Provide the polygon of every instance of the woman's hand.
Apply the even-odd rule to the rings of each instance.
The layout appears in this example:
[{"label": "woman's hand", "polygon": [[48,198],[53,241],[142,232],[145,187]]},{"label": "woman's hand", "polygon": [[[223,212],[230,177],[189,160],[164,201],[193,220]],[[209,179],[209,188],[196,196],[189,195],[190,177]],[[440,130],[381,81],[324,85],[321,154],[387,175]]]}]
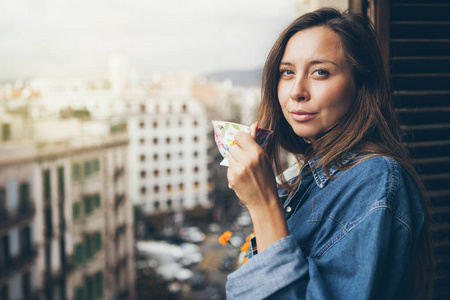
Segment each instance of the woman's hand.
[{"label": "woman's hand", "polygon": [[259,252],[263,250],[279,239],[287,235],[287,227],[279,198],[277,193],[275,177],[270,163],[262,148],[255,142],[254,138],[256,134],[257,125],[256,123],[251,126],[250,134],[242,132],[237,133],[235,137],[236,144],[231,147],[230,152],[231,156],[228,158],[229,166],[227,176],[230,188],[234,190],[242,203],[246,205],[251,215],[257,238]]},{"label": "woman's hand", "polygon": [[233,189],[239,198],[249,209],[255,205],[261,205],[264,198],[268,196],[277,197],[275,178],[270,164],[262,148],[255,142],[254,138],[257,127],[256,123],[251,126],[251,130],[250,134],[242,132],[237,133],[235,137],[236,144],[231,147],[230,151],[231,157],[229,157],[229,167],[227,175],[230,189]]}]

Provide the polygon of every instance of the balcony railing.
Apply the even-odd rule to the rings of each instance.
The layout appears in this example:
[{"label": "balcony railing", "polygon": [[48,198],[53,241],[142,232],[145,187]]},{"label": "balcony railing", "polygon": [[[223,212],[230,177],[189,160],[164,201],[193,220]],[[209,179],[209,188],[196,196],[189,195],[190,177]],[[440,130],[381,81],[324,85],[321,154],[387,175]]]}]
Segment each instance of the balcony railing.
[{"label": "balcony railing", "polygon": [[123,168],[125,167],[119,167],[121,168],[116,168],[114,172],[114,181],[115,181],[123,174],[124,174],[125,169]]},{"label": "balcony railing", "polygon": [[35,208],[33,203],[29,203],[26,205],[20,205],[16,213],[14,214],[5,210],[1,210],[0,213],[0,228],[8,228],[15,225],[19,224],[25,221],[28,221],[34,217],[35,213]]},{"label": "balcony railing", "polygon": [[23,252],[19,255],[15,257],[11,257],[6,259],[2,262],[0,262],[0,278],[5,278],[11,276],[13,271],[21,270],[23,268],[33,263],[35,260],[37,256],[37,247],[34,247],[26,251],[21,251]]},{"label": "balcony railing", "polygon": [[115,209],[117,209],[120,204],[124,202],[125,198],[125,195],[123,194],[118,194],[116,195],[115,196]]}]

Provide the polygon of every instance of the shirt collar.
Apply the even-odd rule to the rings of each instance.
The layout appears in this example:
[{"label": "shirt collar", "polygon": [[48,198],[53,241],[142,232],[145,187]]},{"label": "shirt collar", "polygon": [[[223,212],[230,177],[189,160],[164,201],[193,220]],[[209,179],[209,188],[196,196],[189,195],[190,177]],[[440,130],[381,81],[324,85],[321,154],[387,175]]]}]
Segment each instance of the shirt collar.
[{"label": "shirt collar", "polygon": [[[312,173],[317,186],[323,189],[331,178],[327,177],[322,165],[317,163],[321,157],[321,156],[314,158],[307,162],[303,167],[301,171],[302,176],[309,168]],[[344,156],[347,157],[341,161],[341,165],[343,166],[349,163],[353,157],[354,157],[358,154],[351,152]],[[329,175],[332,177],[339,171],[333,164],[329,169]]]}]

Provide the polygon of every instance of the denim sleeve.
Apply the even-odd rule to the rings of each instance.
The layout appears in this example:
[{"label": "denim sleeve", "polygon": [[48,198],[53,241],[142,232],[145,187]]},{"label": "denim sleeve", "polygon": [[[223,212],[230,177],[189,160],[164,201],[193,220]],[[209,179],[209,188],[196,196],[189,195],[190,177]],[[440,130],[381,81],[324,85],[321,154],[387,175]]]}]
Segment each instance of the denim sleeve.
[{"label": "denim sleeve", "polygon": [[236,271],[229,275],[226,287],[227,291],[227,299],[367,299],[402,299],[407,297],[409,285],[408,264],[410,260],[403,257],[410,256],[411,242],[409,228],[386,207],[382,205],[369,213],[360,223],[338,236],[336,242],[325,249],[321,249],[320,255],[305,257],[297,243],[291,235],[278,241],[262,252],[256,255]]}]

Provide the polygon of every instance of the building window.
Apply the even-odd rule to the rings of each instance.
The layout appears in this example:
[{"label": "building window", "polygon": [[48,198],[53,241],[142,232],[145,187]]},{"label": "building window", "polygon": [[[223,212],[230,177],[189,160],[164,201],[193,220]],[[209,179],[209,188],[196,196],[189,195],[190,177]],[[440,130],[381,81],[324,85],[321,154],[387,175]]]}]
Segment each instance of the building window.
[{"label": "building window", "polygon": [[19,189],[19,209],[25,211],[26,211],[31,208],[30,191],[30,187],[28,183],[21,183]]},{"label": "building window", "polygon": [[51,188],[50,185],[50,170],[45,170],[44,172],[43,170],[44,188],[44,199],[46,203],[50,203]]},{"label": "building window", "polygon": [[179,127],[181,127],[183,124],[182,120],[180,119],[178,122]]},{"label": "building window", "polygon": [[197,158],[199,153],[196,151],[193,153],[193,155],[196,159]]},{"label": "building window", "polygon": [[142,120],[139,124],[140,129],[141,128],[144,128],[145,126],[145,124]]},{"label": "building window", "polygon": [[98,272],[95,276],[95,297],[98,299],[103,297],[103,274],[102,272]]},{"label": "building window", "polygon": [[7,215],[6,204],[6,189],[4,188],[0,188],[0,217],[3,217]]},{"label": "building window", "polygon": [[153,144],[157,145],[158,143],[158,138],[153,138]]},{"label": "building window", "polygon": [[179,189],[180,191],[184,191],[184,184],[182,183],[179,184]]},{"label": "building window", "polygon": [[172,105],[169,105],[168,108],[168,112],[171,113],[173,112],[173,108]]},{"label": "building window", "polygon": [[195,182],[194,185],[194,190],[198,190],[199,188],[199,182]]},{"label": "building window", "polygon": [[154,207],[157,211],[158,210],[160,206],[160,202],[159,201],[155,201],[154,203]]},{"label": "building window", "polygon": [[31,231],[29,225],[21,230],[20,231],[19,236],[19,240],[21,252],[22,257],[28,257],[31,253],[32,249],[31,240]]},{"label": "building window", "polygon": [[140,173],[140,177],[143,178],[147,177],[146,176],[146,171],[142,170]]},{"label": "building window", "polygon": [[198,173],[199,171],[199,167],[195,166],[197,167],[194,167],[194,173]]},{"label": "building window", "polygon": [[179,152],[178,154],[179,158],[182,158],[183,156],[183,152]]},{"label": "building window", "polygon": [[82,300],[86,299],[86,293],[85,288],[81,286],[82,287],[77,287],[74,294],[75,294],[75,300]]},{"label": "building window", "polygon": [[144,162],[146,158],[145,155],[141,154],[143,155],[140,155],[140,161]]},{"label": "building window", "polygon": [[195,119],[193,123],[194,127],[197,127],[198,125],[198,121],[196,120]]},{"label": "building window", "polygon": [[141,143],[139,144],[144,144],[145,143],[145,139],[144,138],[140,138],[139,142]]},{"label": "building window", "polygon": [[100,171],[100,160],[98,159],[94,159],[93,162],[93,168],[95,173],[101,172]]},{"label": "building window", "polygon": [[[31,297],[31,276],[30,272],[27,272],[23,274],[22,279],[22,283],[23,299],[30,299]],[[8,299],[3,297],[0,299]]]},{"label": "building window", "polygon": [[199,137],[195,136],[194,135],[193,140],[196,144],[198,142],[198,138]]},{"label": "building window", "polygon": [[166,138],[166,143],[169,144],[170,144],[171,140],[171,138],[169,137]]},{"label": "building window", "polygon": [[155,121],[153,123],[153,128],[157,129],[156,128],[158,127],[158,123],[159,122]]},{"label": "building window", "polygon": [[140,104],[140,110],[143,114],[146,110],[146,108],[145,104]]},{"label": "building window", "polygon": [[73,202],[72,208],[73,218],[74,220],[78,220],[79,219],[81,215],[81,211],[80,202],[75,202],[74,204]]},{"label": "building window", "polygon": [[181,166],[179,169],[179,173],[182,174],[184,170]]},{"label": "building window", "polygon": [[187,105],[185,104],[182,105],[182,110],[183,112],[187,112]]},{"label": "building window", "polygon": [[100,195],[98,194],[93,194],[95,195],[84,196],[83,198],[84,212],[86,216],[90,215],[93,211],[101,207],[101,202]]},{"label": "building window", "polygon": [[58,175],[58,195],[62,198],[64,198],[65,192],[64,175],[64,169],[63,167],[59,167],[57,171]]},{"label": "building window", "polygon": [[171,159],[171,154],[169,153],[166,154],[166,159],[169,160]]},{"label": "building window", "polygon": [[141,195],[145,195],[146,193],[146,187],[141,187],[140,191],[141,193]]},{"label": "building window", "polygon": [[86,161],[84,165],[84,170],[85,176],[90,176],[95,174],[99,172],[100,170],[100,163],[99,159],[93,159],[95,160]]},{"label": "building window", "polygon": [[172,188],[171,184],[168,184],[166,187],[166,191],[167,193],[171,193],[172,192]]},{"label": "building window", "polygon": [[172,200],[170,199],[168,200],[167,201],[167,207],[170,208],[172,207]]},{"label": "building window", "polygon": [[10,299],[9,294],[9,289],[7,284],[5,284],[1,286],[0,291],[0,299],[4,299],[8,300]]},{"label": "building window", "polygon": [[171,174],[171,170],[169,167],[166,171],[167,175],[170,175]]},{"label": "building window", "polygon": [[80,179],[81,174],[80,165],[78,163],[74,163],[72,166],[72,178],[73,180],[77,180]]},{"label": "building window", "polygon": [[154,187],[154,192],[157,193],[159,192],[159,187],[160,186],[156,185]]},{"label": "building window", "polygon": [[159,170],[155,169],[153,172],[154,176],[157,177],[158,177],[159,173]]},{"label": "building window", "polygon": [[181,135],[178,139],[179,143],[182,143],[183,142],[183,138]]},{"label": "building window", "polygon": [[11,137],[11,131],[10,124],[5,123],[3,124],[2,125],[2,140],[5,141],[10,139]]},{"label": "building window", "polygon": [[155,107],[155,113],[159,113],[160,109],[160,108],[158,104],[156,104]]}]

